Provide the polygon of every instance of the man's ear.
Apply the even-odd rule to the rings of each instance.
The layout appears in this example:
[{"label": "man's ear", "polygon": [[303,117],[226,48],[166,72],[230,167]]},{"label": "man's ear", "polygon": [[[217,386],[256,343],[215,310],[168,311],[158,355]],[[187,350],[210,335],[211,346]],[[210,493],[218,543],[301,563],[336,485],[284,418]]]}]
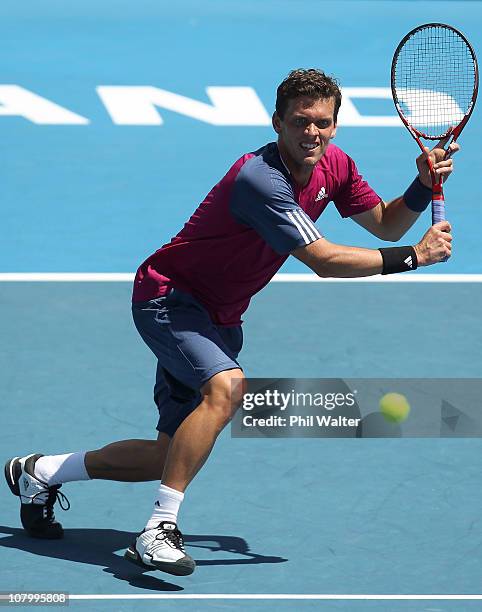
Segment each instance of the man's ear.
[{"label": "man's ear", "polygon": [[279,134],[281,130],[281,121],[278,115],[275,110],[272,116],[272,124],[273,128],[277,134]]},{"label": "man's ear", "polygon": [[335,137],[337,130],[337,125],[336,123],[333,129],[329,138],[332,139]]}]

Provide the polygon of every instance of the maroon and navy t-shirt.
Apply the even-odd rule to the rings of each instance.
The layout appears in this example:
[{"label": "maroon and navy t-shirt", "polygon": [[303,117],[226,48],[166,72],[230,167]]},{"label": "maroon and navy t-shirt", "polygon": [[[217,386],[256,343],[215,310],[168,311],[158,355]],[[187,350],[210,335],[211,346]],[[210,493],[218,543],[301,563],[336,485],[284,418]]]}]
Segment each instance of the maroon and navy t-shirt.
[{"label": "maroon and navy t-shirt", "polygon": [[253,295],[265,286],[279,269],[292,251],[319,239],[321,235],[314,223],[332,200],[342,217],[349,217],[370,209],[379,204],[381,199],[361,177],[352,159],[335,145],[330,144],[321,160],[315,166],[309,183],[302,188],[295,183],[280,157],[276,143],[270,143],[257,151],[243,155],[230,169],[224,177],[209,193],[179,233],[146,260],[138,269],[134,283],[133,302],[147,301],[165,295],[173,288],[189,293],[206,308],[215,324],[227,326],[239,325]]}]

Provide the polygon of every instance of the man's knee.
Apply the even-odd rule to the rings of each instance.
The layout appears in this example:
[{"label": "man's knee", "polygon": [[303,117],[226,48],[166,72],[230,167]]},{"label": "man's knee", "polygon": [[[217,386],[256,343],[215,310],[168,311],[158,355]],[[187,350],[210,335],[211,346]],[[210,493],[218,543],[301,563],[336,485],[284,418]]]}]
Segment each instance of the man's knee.
[{"label": "man's knee", "polygon": [[246,385],[246,379],[241,369],[234,369],[221,372],[212,377],[203,387],[202,392],[204,398],[203,402],[209,410],[213,411],[223,428],[232,418],[242,400]]}]

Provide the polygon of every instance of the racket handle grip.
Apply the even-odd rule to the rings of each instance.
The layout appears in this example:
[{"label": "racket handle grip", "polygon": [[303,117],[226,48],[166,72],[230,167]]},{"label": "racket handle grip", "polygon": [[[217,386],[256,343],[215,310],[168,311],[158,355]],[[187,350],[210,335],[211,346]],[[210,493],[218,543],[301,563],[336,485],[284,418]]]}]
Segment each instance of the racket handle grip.
[{"label": "racket handle grip", "polygon": [[[444,198],[443,193],[434,194],[432,201],[432,225],[445,220],[445,202]],[[441,263],[446,262],[449,258],[444,258]]]},{"label": "racket handle grip", "polygon": [[446,219],[445,214],[445,202],[443,196],[438,194],[432,201],[432,225],[445,220]]}]

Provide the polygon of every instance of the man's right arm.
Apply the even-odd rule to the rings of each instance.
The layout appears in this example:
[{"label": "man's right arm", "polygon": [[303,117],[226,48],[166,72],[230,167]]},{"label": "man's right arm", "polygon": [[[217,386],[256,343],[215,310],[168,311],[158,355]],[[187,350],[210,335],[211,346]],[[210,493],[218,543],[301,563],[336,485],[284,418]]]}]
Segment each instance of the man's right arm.
[{"label": "man's right arm", "polygon": [[[312,243],[294,250],[291,254],[304,263],[319,276],[325,278],[348,278],[363,277],[387,273],[387,264],[384,269],[384,258],[380,250],[346,246],[332,243],[321,237]],[[451,243],[450,226],[448,222],[442,222],[434,226],[430,227],[419,243],[413,247],[418,261],[418,266],[427,266],[444,260],[451,255]],[[387,255],[386,259],[390,259],[392,253],[399,252],[399,246],[392,249],[383,249]]]}]

